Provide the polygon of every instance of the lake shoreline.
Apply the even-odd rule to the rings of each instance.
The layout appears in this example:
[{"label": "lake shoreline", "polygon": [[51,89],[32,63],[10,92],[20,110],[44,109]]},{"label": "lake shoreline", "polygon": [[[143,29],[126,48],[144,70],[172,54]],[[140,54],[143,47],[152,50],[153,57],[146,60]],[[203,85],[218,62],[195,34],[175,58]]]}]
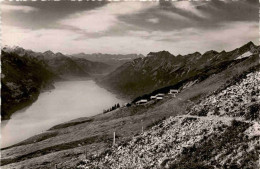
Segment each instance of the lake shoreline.
[{"label": "lake shoreline", "polygon": [[4,118],[1,117],[1,122],[8,120],[10,120],[14,114],[19,113],[20,113],[24,112],[24,108],[25,110],[29,107],[35,102],[36,102],[40,94],[45,92],[49,92],[55,89],[54,84],[57,82],[75,81],[83,81],[94,80],[90,77],[81,77],[69,76],[66,76],[59,78],[53,81],[49,82],[50,83],[40,89],[39,93],[36,93],[37,96],[35,96],[18,106],[17,107],[19,108],[15,108],[15,110],[11,112],[9,116]]},{"label": "lake shoreline", "polygon": [[55,89],[54,84],[56,82],[52,81],[49,81],[45,86],[41,86],[41,87],[38,92],[30,94],[33,95],[27,100],[25,100],[10,110],[9,111],[9,112],[5,118],[1,117],[1,122],[6,120],[10,120],[14,114],[19,113],[21,113],[29,107],[35,102],[36,102],[38,98],[41,93],[50,91],[54,89]]},{"label": "lake shoreline", "polygon": [[[29,106],[13,114],[12,118],[5,122],[6,124],[2,127],[3,129],[8,128],[9,122],[16,121],[18,117],[24,119],[24,121],[19,120],[19,123],[24,123],[30,119],[35,119],[36,109],[32,110],[32,107],[39,106],[43,106],[39,103],[44,98],[50,106],[46,106],[37,109],[44,109],[39,111],[41,115],[46,113],[44,110],[53,112],[58,112],[57,115],[50,115],[53,116],[61,116],[61,118],[50,118],[50,120],[46,120],[44,116],[43,117],[48,125],[41,130],[41,133],[59,124],[79,118],[84,117],[90,117],[94,116],[98,114],[102,114],[103,110],[109,108],[117,103],[123,104],[119,97],[111,93],[104,88],[101,88],[96,82],[91,79],[77,79],[69,81],[59,81],[54,83],[55,88],[52,88],[48,90],[43,90],[40,94],[38,99]],[[26,136],[25,138],[14,143],[2,146],[1,148],[5,148],[16,144],[26,139]],[[57,94],[62,94],[62,97],[59,99],[54,99],[52,104],[50,100]],[[32,137],[40,132],[36,132],[33,134],[28,136],[27,138]],[[32,117],[29,117],[27,111],[32,112]],[[87,107],[92,105],[92,107],[89,111]],[[61,89],[64,84],[66,89]],[[56,104],[54,103],[60,104],[60,108]],[[65,106],[64,111],[61,107]],[[86,102],[82,102],[82,100],[86,100]],[[53,108],[56,110],[48,110]],[[61,100],[65,101],[63,104]],[[53,113],[48,114],[47,112],[47,116]],[[68,114],[65,116],[62,114]],[[65,98],[69,95],[70,97]],[[73,91],[76,90],[77,92]],[[74,112],[73,107],[75,110]],[[43,123],[44,121],[40,122]],[[29,130],[30,128],[26,129]]]}]

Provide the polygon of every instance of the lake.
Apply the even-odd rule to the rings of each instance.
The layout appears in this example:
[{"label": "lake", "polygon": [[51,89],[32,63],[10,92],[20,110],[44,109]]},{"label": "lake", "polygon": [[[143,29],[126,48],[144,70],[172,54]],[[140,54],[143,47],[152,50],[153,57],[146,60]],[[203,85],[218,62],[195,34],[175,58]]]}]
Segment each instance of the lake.
[{"label": "lake", "polygon": [[47,130],[53,126],[76,118],[83,117],[87,117],[95,115],[102,113],[104,109],[108,109],[116,103],[120,103],[121,104],[125,102],[117,97],[113,94],[106,90],[98,86],[95,82],[91,80],[85,81],[74,81],[56,82],[54,85],[56,88],[50,91],[41,93],[36,101],[30,106],[23,110],[19,111],[12,115],[11,119],[9,120],[2,121],[1,126],[2,129],[1,134],[1,147],[4,147],[12,145],[32,136],[40,133]]}]

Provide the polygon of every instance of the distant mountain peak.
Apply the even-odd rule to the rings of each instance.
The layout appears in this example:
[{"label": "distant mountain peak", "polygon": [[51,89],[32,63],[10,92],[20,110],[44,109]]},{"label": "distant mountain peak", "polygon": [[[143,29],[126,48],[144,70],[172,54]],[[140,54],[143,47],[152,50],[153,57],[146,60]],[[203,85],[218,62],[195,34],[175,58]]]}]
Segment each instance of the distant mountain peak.
[{"label": "distant mountain peak", "polygon": [[87,55],[83,52],[79,53],[76,55]]},{"label": "distant mountain peak", "polygon": [[18,46],[11,46],[5,45],[1,48],[4,49],[13,49],[11,50],[20,49],[24,49],[22,47]]},{"label": "distant mountain peak", "polygon": [[209,55],[214,54],[218,54],[218,52],[214,50],[210,50],[206,52],[202,55]]},{"label": "distant mountain peak", "polygon": [[147,55],[148,57],[155,56],[169,56],[169,55],[173,56],[170,52],[163,50],[164,51],[154,52],[147,53],[149,54]]},{"label": "distant mountain peak", "polygon": [[24,56],[26,53],[28,51],[23,48],[18,46],[12,46],[12,47],[5,45],[2,49],[3,51],[8,52],[14,52],[18,54],[20,56]]},{"label": "distant mountain peak", "polygon": [[241,50],[252,50],[256,48],[256,45],[251,41],[249,41],[249,42],[239,48]]},{"label": "distant mountain peak", "polygon": [[6,45],[1,48],[1,49],[6,52],[11,50],[11,47],[10,47]]},{"label": "distant mountain peak", "polygon": [[22,47],[18,46],[14,46],[11,48],[16,49],[24,49]]},{"label": "distant mountain peak", "polygon": [[48,50],[49,51],[46,51],[42,54],[47,55],[55,55],[52,51]]},{"label": "distant mountain peak", "polygon": [[252,41],[249,41],[248,43],[243,46],[249,45],[248,46],[254,45],[255,46],[256,46]]},{"label": "distant mountain peak", "polygon": [[201,56],[201,53],[196,51],[197,52],[191,53],[185,56],[193,56],[198,57],[196,56]]},{"label": "distant mountain peak", "polygon": [[196,51],[197,52],[192,53],[195,55],[201,55],[201,53]]},{"label": "distant mountain peak", "polygon": [[172,55],[170,52],[164,50],[162,51],[158,52],[161,54]]},{"label": "distant mountain peak", "polygon": [[58,52],[55,54],[57,57],[63,56],[65,55],[60,52]]}]

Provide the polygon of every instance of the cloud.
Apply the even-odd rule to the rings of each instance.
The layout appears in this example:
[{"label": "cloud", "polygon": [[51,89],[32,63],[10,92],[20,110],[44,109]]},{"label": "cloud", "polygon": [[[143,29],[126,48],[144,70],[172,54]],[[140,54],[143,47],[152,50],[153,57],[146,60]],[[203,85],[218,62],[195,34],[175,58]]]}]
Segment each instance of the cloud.
[{"label": "cloud", "polygon": [[[204,15],[206,14],[200,11],[196,8],[196,5],[189,1],[179,1],[174,3],[173,2],[173,6],[176,8],[183,10],[187,12],[190,12],[195,15],[199,17],[203,18],[207,17]],[[202,5],[201,3],[200,7]]]},{"label": "cloud", "polygon": [[122,15],[138,13],[138,12],[147,8],[151,7],[151,3],[148,4],[139,2],[140,3],[128,2],[113,2],[115,3],[110,3],[103,7],[98,8],[93,10],[81,12],[71,15],[67,18],[60,21],[59,23],[63,25],[75,27],[76,28],[81,29],[87,32],[100,32],[108,30],[110,28],[115,25],[119,23],[118,16]]},{"label": "cloud", "polygon": [[159,18],[151,18],[146,20],[148,21],[148,22],[156,24],[159,23]]},{"label": "cloud", "polygon": [[[243,21],[248,22],[246,21],[258,22],[258,16],[259,10],[257,4],[252,4],[247,1],[243,0],[239,1],[229,1],[225,2],[217,0],[213,0],[209,1],[180,1],[176,2],[170,1],[160,1],[159,4],[161,6],[154,7],[142,12],[135,14],[125,16],[119,18],[125,23],[129,23],[134,26],[143,30],[154,31],[168,31],[185,29],[190,28],[196,28],[200,30],[212,30],[222,27],[223,23],[228,22]],[[158,18],[160,23],[161,24],[155,24],[147,21],[152,18]],[[254,1],[256,0],[252,0],[249,2]]]},{"label": "cloud", "polygon": [[68,48],[69,44],[74,44],[73,39],[77,38],[81,35],[75,33],[72,31],[57,29],[40,29],[36,30],[20,28],[19,27],[7,26],[3,25],[5,26],[2,26],[2,41],[3,45],[14,46],[19,46],[24,47],[24,48],[42,52],[48,50],[52,50],[56,52],[63,51],[69,51],[63,49]]},{"label": "cloud", "polygon": [[[167,42],[173,46],[170,51],[176,54],[180,53],[185,54],[197,51],[202,52],[202,53],[206,51],[211,49],[220,51],[223,50],[232,50],[250,41],[252,41],[257,44],[259,43],[258,36],[259,28],[258,23],[252,22],[233,22],[229,23],[223,23],[221,27],[217,29],[205,30],[200,29],[196,28],[188,28],[176,31],[167,32],[157,31],[152,32],[145,37],[149,37],[155,41],[163,42]],[[166,49],[164,50],[170,50]]]},{"label": "cloud", "polygon": [[29,49],[42,52],[47,50],[51,50],[55,52],[72,53],[77,53],[81,52],[90,53],[116,53],[114,54],[123,53],[139,53],[146,54],[152,51],[156,52],[157,51],[166,50],[176,55],[179,54],[186,54],[198,51],[202,53],[212,49],[220,51],[224,49],[228,51],[243,45],[249,41],[252,41],[258,44],[258,24],[253,22],[233,22],[229,23],[226,23],[222,25],[221,29],[203,30],[196,28],[188,28],[179,30],[175,30],[166,32],[162,31],[129,31],[121,36],[116,36],[110,35],[98,37],[91,37],[81,38],[82,34],[70,30],[58,29],[42,29],[38,30],[22,29],[17,27],[3,26],[3,45],[17,45]]},{"label": "cloud", "polygon": [[1,4],[1,8],[2,12],[8,12],[17,11],[25,13],[28,13],[33,12],[38,10],[38,9],[33,7],[27,6],[17,6],[13,5]]},{"label": "cloud", "polygon": [[[21,16],[10,25],[6,24],[2,26],[2,39],[4,45],[18,45],[28,49],[39,51],[53,50],[54,52],[73,53],[83,52],[88,53],[139,53],[146,54],[153,51],[167,50],[174,54],[185,54],[197,51],[202,53],[208,50],[231,50],[250,41],[258,43],[258,19],[255,21],[258,16],[258,8],[256,11],[254,5],[240,2],[229,2],[225,7],[224,2],[212,1],[205,3],[193,3],[181,2],[178,7],[177,2],[164,5],[168,9],[160,8],[159,3],[137,2],[115,2],[103,4],[99,7],[92,8],[72,11],[61,17],[57,17],[51,22],[47,19],[44,23],[40,18],[50,18],[51,12],[47,15],[41,15],[47,10],[41,9],[33,15],[19,12],[19,15],[11,15],[12,13],[5,14],[10,16]],[[18,24],[19,20],[24,23],[27,17],[31,21],[24,24]],[[32,26],[38,18],[37,28]],[[19,10],[24,10],[24,6],[20,6]],[[200,18],[203,16],[207,18]],[[66,8],[62,8],[61,11]]]},{"label": "cloud", "polygon": [[165,17],[166,17],[173,20],[178,20],[183,22],[188,21],[190,21],[190,19],[177,13],[166,11],[165,11],[161,10],[163,11],[159,11],[156,13],[160,15],[158,16]]}]

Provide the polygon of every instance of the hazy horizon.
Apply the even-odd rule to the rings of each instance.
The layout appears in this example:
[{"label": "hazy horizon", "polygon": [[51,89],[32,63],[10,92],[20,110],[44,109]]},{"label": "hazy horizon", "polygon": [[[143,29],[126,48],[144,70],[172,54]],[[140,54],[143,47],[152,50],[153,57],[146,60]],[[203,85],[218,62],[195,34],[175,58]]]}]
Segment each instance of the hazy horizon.
[{"label": "hazy horizon", "polygon": [[[92,55],[99,55],[97,54],[106,55],[144,55],[142,56],[146,57],[148,53],[147,54],[137,53],[113,53],[115,54],[107,53],[87,53],[78,51],[80,52],[76,53],[69,54],[65,53],[61,53],[63,54],[67,56],[71,56],[79,54]],[[252,42],[252,41],[249,41],[245,43],[240,46],[238,46],[235,48],[228,50],[224,50],[227,52],[229,52],[237,48],[241,47],[246,44],[250,42]],[[26,50],[30,50],[32,49],[28,49],[21,47],[23,46],[9,46],[7,45],[2,47],[2,48],[5,47],[13,48],[18,47],[22,48]],[[60,53],[62,52],[57,51],[59,52],[54,52],[50,50],[47,50],[39,53],[42,53],[50,51],[54,53],[55,54]],[[212,49],[208,49],[208,50],[202,53],[200,52],[200,54],[203,54],[211,50]],[[176,54],[174,53],[170,53],[174,55],[174,56],[181,55],[180,53]],[[187,55],[190,54],[197,52],[198,52],[200,51],[192,51],[194,52],[187,53]],[[38,53],[40,51],[31,50],[34,52]],[[218,52],[224,51],[222,50],[215,50]],[[149,51],[152,52],[161,52],[159,51]],[[253,42],[254,43],[254,44],[259,46],[259,44],[256,44]],[[167,51],[165,50],[160,50],[163,51]],[[183,56],[186,55],[185,53]]]}]

